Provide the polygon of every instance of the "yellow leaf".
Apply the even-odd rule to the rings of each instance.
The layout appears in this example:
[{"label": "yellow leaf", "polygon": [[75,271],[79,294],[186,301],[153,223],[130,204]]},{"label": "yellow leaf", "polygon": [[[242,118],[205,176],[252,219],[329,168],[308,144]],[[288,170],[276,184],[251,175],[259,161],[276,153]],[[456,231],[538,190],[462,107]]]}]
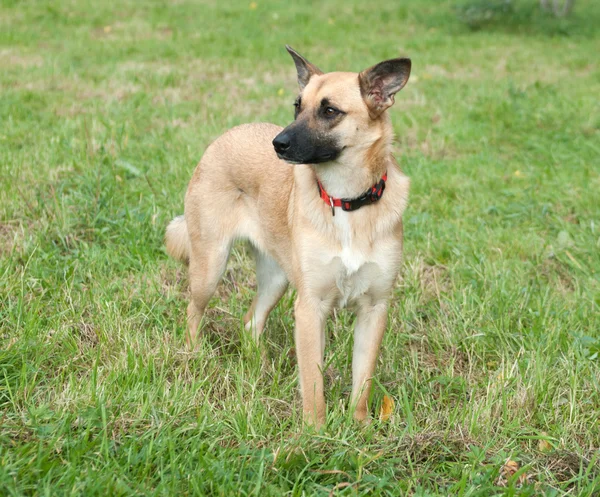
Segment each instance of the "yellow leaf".
[{"label": "yellow leaf", "polygon": [[380,421],[388,421],[394,409],[394,401],[390,396],[384,395],[381,406],[379,417]]},{"label": "yellow leaf", "polygon": [[[551,450],[552,450],[552,445],[544,438],[543,438],[538,441],[538,450],[542,452],[547,452]],[[540,434],[544,437],[548,437],[547,433],[543,432]]]},{"label": "yellow leaf", "polygon": [[256,2],[251,2],[249,5],[250,10],[256,10],[258,5],[257,4]]},{"label": "yellow leaf", "polygon": [[538,441],[538,450],[540,450],[542,452],[547,452],[551,450],[552,448],[551,444],[546,440],[542,440],[544,439]]},{"label": "yellow leaf", "polygon": [[277,95],[279,96],[283,96],[284,94],[284,90],[285,89],[281,88],[277,91]]},{"label": "yellow leaf", "polygon": [[104,26],[103,30],[106,34],[107,33],[111,32],[112,28],[110,25],[106,25],[108,26]]},{"label": "yellow leaf", "polygon": [[525,176],[520,170],[516,170],[513,174],[515,175],[513,176],[520,178],[520,177],[524,177]]}]

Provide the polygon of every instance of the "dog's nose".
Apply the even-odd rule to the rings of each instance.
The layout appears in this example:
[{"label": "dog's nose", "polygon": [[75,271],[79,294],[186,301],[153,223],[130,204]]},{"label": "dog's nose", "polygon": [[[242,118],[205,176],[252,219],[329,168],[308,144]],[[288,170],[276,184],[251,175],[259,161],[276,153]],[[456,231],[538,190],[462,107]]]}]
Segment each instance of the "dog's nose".
[{"label": "dog's nose", "polygon": [[289,135],[286,133],[281,133],[276,136],[272,143],[276,152],[278,153],[282,153],[290,148],[291,142]]}]

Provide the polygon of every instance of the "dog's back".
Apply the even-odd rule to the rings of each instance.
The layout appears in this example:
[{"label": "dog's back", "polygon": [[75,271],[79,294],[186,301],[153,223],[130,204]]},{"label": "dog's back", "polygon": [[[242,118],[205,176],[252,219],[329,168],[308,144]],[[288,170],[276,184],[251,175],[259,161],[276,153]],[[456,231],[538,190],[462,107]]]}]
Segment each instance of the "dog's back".
[{"label": "dog's back", "polygon": [[248,239],[260,250],[273,254],[284,269],[290,269],[289,255],[288,206],[293,180],[293,166],[278,159],[273,149],[272,141],[282,128],[273,124],[256,123],[236,126],[216,139],[206,150],[194,173],[188,188],[185,201],[185,216],[177,216],[169,225],[166,232],[166,251],[175,259],[187,264],[193,242],[205,245],[211,240],[236,239]]}]

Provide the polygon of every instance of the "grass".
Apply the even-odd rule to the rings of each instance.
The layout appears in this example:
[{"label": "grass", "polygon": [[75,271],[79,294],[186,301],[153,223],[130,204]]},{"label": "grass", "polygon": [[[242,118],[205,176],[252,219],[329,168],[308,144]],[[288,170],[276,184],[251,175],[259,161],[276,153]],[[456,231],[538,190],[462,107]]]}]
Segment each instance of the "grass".
[{"label": "grass", "polygon": [[[569,18],[555,20],[522,0],[476,29],[460,16],[470,7],[444,1],[351,3],[338,1],[285,6],[273,1],[243,2],[29,1],[3,0],[0,11],[0,495],[480,495],[600,495],[600,69],[597,55],[600,6],[591,0],[580,0]],[[397,137],[396,155],[413,184],[405,224],[405,266],[394,297],[372,399],[373,422],[363,429],[352,424],[348,411],[352,315],[339,311],[328,327],[327,371],[328,427],[318,434],[303,431],[293,348],[293,292],[287,294],[270,319],[260,350],[244,334],[240,320],[253,297],[252,263],[243,245],[237,246],[206,321],[206,338],[200,353],[189,353],[184,346],[186,271],[165,256],[162,240],[166,223],[182,210],[184,192],[194,167],[211,140],[233,125],[249,121],[290,122],[296,89],[294,66],[282,46],[288,42],[324,70],[358,70],[395,55],[410,55],[415,72],[392,112]],[[396,400],[390,421],[377,420],[384,394]],[[521,469],[507,480],[501,476],[508,458]]]}]

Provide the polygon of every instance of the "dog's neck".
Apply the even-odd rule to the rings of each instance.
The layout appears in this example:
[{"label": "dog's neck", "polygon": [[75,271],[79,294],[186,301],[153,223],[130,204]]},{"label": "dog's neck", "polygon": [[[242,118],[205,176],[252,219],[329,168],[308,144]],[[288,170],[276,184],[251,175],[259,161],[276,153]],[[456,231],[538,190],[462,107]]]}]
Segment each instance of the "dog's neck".
[{"label": "dog's neck", "polygon": [[336,198],[352,199],[361,196],[382,178],[386,171],[390,161],[392,132],[383,135],[373,143],[358,150],[346,150],[337,160],[326,163],[312,165],[313,170],[329,196]]}]

